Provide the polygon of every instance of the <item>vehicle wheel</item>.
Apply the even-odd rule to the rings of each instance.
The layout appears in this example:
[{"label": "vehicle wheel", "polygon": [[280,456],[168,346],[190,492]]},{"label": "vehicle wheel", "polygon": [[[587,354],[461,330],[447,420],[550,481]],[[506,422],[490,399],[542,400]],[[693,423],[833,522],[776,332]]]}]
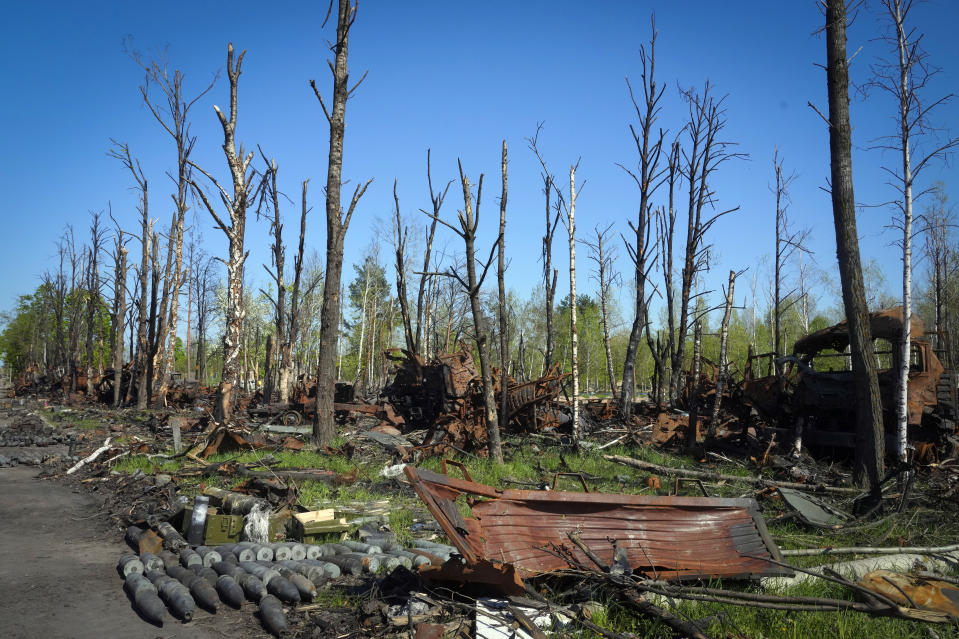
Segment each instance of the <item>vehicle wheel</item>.
[{"label": "vehicle wheel", "polygon": [[299,426],[302,422],[302,417],[299,412],[295,411],[288,411],[283,413],[281,417],[281,423],[286,426]]}]

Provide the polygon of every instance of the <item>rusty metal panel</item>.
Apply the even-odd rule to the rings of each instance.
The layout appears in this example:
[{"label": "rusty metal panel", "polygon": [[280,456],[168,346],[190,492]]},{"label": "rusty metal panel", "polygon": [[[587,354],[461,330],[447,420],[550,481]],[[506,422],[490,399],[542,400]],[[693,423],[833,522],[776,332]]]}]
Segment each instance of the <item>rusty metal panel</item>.
[{"label": "rusty metal panel", "polygon": [[[512,565],[521,578],[569,567],[567,561],[549,551],[563,548],[584,565],[592,565],[586,555],[570,541],[568,533],[575,533],[590,550],[609,566],[613,561],[613,541],[625,552],[632,570],[655,578],[752,577],[791,574],[786,570],[761,558],[780,559],[778,548],[769,536],[754,500],[671,496],[665,497],[555,491],[503,490],[409,466],[404,471],[418,494],[469,565],[485,562]],[[465,495],[470,497],[472,518],[462,515],[456,499]]]}]

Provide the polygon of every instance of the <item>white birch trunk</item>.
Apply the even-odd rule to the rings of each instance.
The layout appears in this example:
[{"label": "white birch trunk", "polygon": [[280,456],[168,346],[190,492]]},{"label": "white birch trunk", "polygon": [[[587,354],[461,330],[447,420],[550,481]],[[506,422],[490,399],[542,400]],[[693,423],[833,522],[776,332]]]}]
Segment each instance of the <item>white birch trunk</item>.
[{"label": "white birch trunk", "polygon": [[899,58],[899,85],[902,167],[903,197],[903,324],[899,366],[897,378],[897,403],[896,407],[897,431],[897,459],[901,462],[907,462],[908,390],[908,377],[910,362],[911,330],[911,242],[913,216],[912,205],[912,185],[913,179],[910,152],[910,107],[909,100],[911,96],[910,77],[910,65],[907,61],[907,51],[909,44],[903,22],[900,1],[896,0],[894,6]]},{"label": "white birch trunk", "polygon": [[575,206],[576,202],[575,179],[575,167],[570,167],[570,201],[568,215],[569,250],[570,260],[570,295],[571,299],[570,310],[571,334],[571,357],[573,392],[572,396],[573,408],[573,441],[578,444],[581,438],[581,431],[579,407],[579,379],[578,356],[577,315],[577,307],[575,265]]}]

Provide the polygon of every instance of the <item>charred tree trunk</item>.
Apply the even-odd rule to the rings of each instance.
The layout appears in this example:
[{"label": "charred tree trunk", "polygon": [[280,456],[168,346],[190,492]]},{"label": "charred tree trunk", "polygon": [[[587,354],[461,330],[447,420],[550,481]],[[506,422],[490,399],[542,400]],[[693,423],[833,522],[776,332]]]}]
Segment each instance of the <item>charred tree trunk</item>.
[{"label": "charred tree trunk", "polygon": [[348,0],[339,0],[338,5],[334,62],[331,66],[334,78],[332,111],[328,111],[313,80],[311,85],[322,107],[330,127],[326,200],[327,228],[326,272],[321,311],[320,341],[317,374],[316,410],[313,426],[313,441],[318,445],[330,443],[335,436],[333,401],[338,335],[338,322],[341,301],[340,296],[344,239],[355,208],[370,182],[357,186],[347,213],[343,214],[341,203],[342,172],[346,103],[355,86],[351,89],[348,85],[348,52],[349,32],[356,16],[356,7]]},{"label": "charred tree trunk", "polygon": [[543,374],[548,374],[553,366],[553,355],[555,347],[554,310],[554,304],[558,275],[558,271],[552,267],[552,243],[559,221],[560,209],[558,201],[554,211],[551,202],[551,191],[556,188],[554,178],[550,173],[537,147],[538,137],[542,129],[542,123],[540,123],[533,138],[528,139],[529,147],[535,154],[541,165],[545,199],[545,231],[542,241],[543,275],[545,298],[545,316],[546,340],[543,363]]},{"label": "charred tree trunk", "polygon": [[728,344],[729,324],[734,297],[734,286],[737,275],[734,271],[730,270],[725,304],[725,308],[720,330],[720,346],[719,359],[714,401],[709,426],[709,436],[714,438],[718,429],[718,424],[723,392],[727,381],[729,367],[727,354]]},{"label": "charred tree trunk", "polygon": [[497,409],[493,392],[492,370],[489,357],[488,333],[480,302],[480,290],[490,262],[487,262],[481,275],[477,275],[476,268],[475,237],[479,219],[479,210],[483,179],[482,174],[478,182],[475,215],[473,207],[469,179],[464,175],[461,164],[459,168],[464,200],[464,215],[460,217],[461,227],[460,235],[464,239],[467,271],[467,288],[473,319],[475,337],[480,360],[485,414],[489,439],[490,454],[496,462],[502,463],[503,459],[500,437]]},{"label": "charred tree trunk", "polygon": [[508,313],[506,298],[505,275],[506,266],[505,259],[505,239],[507,196],[508,190],[507,170],[508,152],[505,139],[502,145],[502,159],[501,163],[502,179],[502,191],[500,205],[499,232],[497,244],[497,273],[499,300],[498,308],[499,318],[501,363],[501,404],[499,414],[505,427],[509,418],[508,402],[509,354]]},{"label": "charred tree trunk", "polygon": [[693,379],[688,380],[690,390],[688,410],[688,425],[686,433],[686,450],[692,450],[698,445],[698,430],[699,404],[698,399],[701,392],[700,376],[701,364],[701,340],[702,330],[701,323],[697,320],[694,327],[694,348],[691,374]]},{"label": "charred tree trunk", "polygon": [[394,216],[393,239],[395,258],[397,295],[399,299],[406,349],[412,352],[416,352],[416,340],[413,333],[408,304],[405,273],[406,269],[406,259],[405,254],[408,235],[408,228],[402,224],[397,189],[397,181],[394,180],[393,192],[394,200]]},{"label": "charred tree trunk", "polygon": [[661,259],[666,306],[667,326],[665,339],[657,338],[655,345],[650,334],[647,330],[647,344],[653,356],[657,372],[658,381],[655,391],[655,402],[659,407],[668,396],[669,386],[672,374],[672,362],[674,357],[676,338],[673,275],[673,257],[676,222],[675,189],[682,178],[680,167],[680,145],[677,139],[672,143],[667,162],[668,205],[666,210],[660,210],[657,216],[657,242]]},{"label": "charred tree trunk", "polygon": [[417,312],[415,342],[415,353],[426,354],[428,350],[429,326],[429,313],[424,311],[424,306],[429,307],[431,303],[425,297],[428,293],[427,288],[431,275],[429,276],[431,253],[438,218],[442,204],[453,181],[448,182],[442,193],[434,193],[431,180],[430,153],[428,148],[427,157],[427,177],[432,209],[432,219],[427,232],[422,274],[419,283],[417,298]]},{"label": "charred tree trunk", "polygon": [[874,499],[880,499],[880,480],[883,474],[884,437],[876,369],[862,275],[855,212],[855,200],[853,191],[848,86],[848,62],[846,52],[846,13],[845,0],[826,0],[827,83],[828,87],[832,198],[839,270],[849,335],[855,390],[856,422],[856,460],[853,477],[858,484],[869,486]]},{"label": "charred tree trunk", "polygon": [[712,88],[707,81],[701,95],[692,89],[683,92],[688,105],[690,119],[686,129],[691,148],[688,154],[684,154],[685,162],[682,170],[688,183],[688,212],[686,242],[682,273],[678,329],[672,365],[670,388],[670,402],[675,401],[683,370],[693,286],[698,274],[707,268],[709,263],[710,245],[705,242],[706,234],[719,218],[737,210],[738,206],[707,215],[704,219],[703,211],[708,203],[713,208],[717,201],[711,183],[712,174],[727,160],[745,156],[726,150],[730,143],[718,139],[726,124],[724,102],[725,98],[715,99],[711,93]]},{"label": "charred tree trunk", "polygon": [[591,249],[591,257],[597,264],[596,276],[599,284],[601,318],[606,365],[608,387],[614,397],[618,394],[614,371],[610,340],[609,301],[612,284],[619,278],[613,270],[615,256],[613,250],[608,244],[608,235],[612,226],[612,224],[602,231],[595,226],[596,240],[595,244],[585,242]]},{"label": "charred tree trunk", "polygon": [[91,245],[89,249],[87,276],[87,305],[86,362],[86,372],[87,382],[85,390],[88,396],[93,396],[95,392],[95,374],[103,372],[94,366],[94,336],[98,331],[96,325],[96,320],[99,314],[101,292],[98,259],[103,239],[99,213],[93,213],[90,230],[91,236]]},{"label": "charred tree trunk", "polygon": [[215,105],[214,109],[224,132],[223,148],[230,171],[233,184],[233,194],[228,193],[213,177],[192,163],[193,168],[200,170],[216,187],[222,200],[228,207],[230,226],[226,225],[214,209],[205,193],[195,182],[191,180],[193,188],[217,225],[226,235],[228,242],[227,279],[226,304],[222,375],[214,403],[214,419],[222,424],[231,419],[233,402],[240,376],[243,320],[245,316],[245,306],[243,298],[243,271],[247,254],[244,250],[245,227],[248,204],[256,199],[256,193],[251,192],[254,172],[250,167],[254,152],[245,153],[242,145],[237,149],[235,138],[238,106],[237,93],[244,51],[237,57],[234,67],[234,49],[231,42],[228,46],[227,71],[230,84],[229,118]]},{"label": "charred tree trunk", "polygon": [[620,165],[633,179],[639,189],[639,205],[636,223],[629,222],[633,235],[633,243],[626,242],[627,250],[634,267],[634,317],[627,345],[623,368],[623,378],[620,390],[619,407],[621,415],[627,419],[632,415],[635,387],[635,362],[644,330],[648,333],[648,300],[646,296],[646,283],[652,264],[651,258],[656,246],[650,244],[651,218],[651,198],[657,187],[659,172],[658,166],[662,149],[663,133],[660,129],[658,138],[653,129],[661,107],[659,103],[666,87],[658,87],[654,77],[655,65],[655,48],[657,33],[654,20],[651,20],[651,36],[648,57],[644,46],[640,47],[640,58],[642,66],[642,77],[643,101],[638,103],[628,79],[627,83],[633,108],[639,122],[639,131],[631,124],[630,129],[638,155],[638,171],[634,172]]},{"label": "charred tree trunk", "polygon": [[126,290],[127,252],[121,232],[118,225],[115,241],[115,261],[114,296],[112,330],[112,366],[114,370],[113,393],[113,407],[119,407],[122,399],[121,390],[123,370],[124,335],[124,320],[126,313]]},{"label": "charred tree trunk", "polygon": [[[272,271],[264,264],[264,268],[276,285],[276,295],[273,299],[274,315],[275,339],[268,338],[267,343],[265,379],[264,384],[264,398],[267,403],[272,403],[276,384],[279,377],[279,371],[283,366],[283,345],[286,340],[285,332],[287,327],[286,306],[286,283],[284,278],[285,248],[282,239],[283,226],[279,211],[279,194],[277,186],[278,167],[275,160],[268,160],[261,148],[260,153],[268,167],[264,181],[265,189],[264,195],[268,200],[273,212],[273,220],[271,221],[270,232],[274,239],[271,251],[274,270]],[[261,288],[261,292],[269,296]]]},{"label": "charred tree trunk", "polygon": [[299,330],[300,300],[300,293],[304,252],[307,209],[307,190],[309,180],[304,180],[302,186],[300,230],[297,254],[294,261],[294,280],[291,292],[290,308],[285,339],[280,346],[280,360],[278,380],[280,403],[288,403],[291,371],[293,364],[293,346]]},{"label": "charred tree trunk", "polygon": [[[178,69],[170,76],[165,63],[154,60],[146,63],[136,51],[130,55],[146,72],[145,82],[140,87],[141,96],[157,121],[173,139],[177,150],[177,166],[176,191],[173,195],[175,209],[167,242],[167,256],[163,280],[163,290],[160,304],[159,325],[151,343],[152,349],[152,364],[156,371],[157,398],[160,405],[165,405],[171,375],[175,365],[175,358],[180,292],[185,281],[183,265],[183,244],[186,212],[189,208],[187,198],[191,177],[190,158],[196,138],[189,134],[188,111],[195,102],[213,88],[216,78],[201,92],[191,100],[184,97],[182,87],[184,75]],[[149,97],[151,83],[158,87],[166,103],[164,107],[158,107]],[[155,380],[151,372],[151,383]]]}]

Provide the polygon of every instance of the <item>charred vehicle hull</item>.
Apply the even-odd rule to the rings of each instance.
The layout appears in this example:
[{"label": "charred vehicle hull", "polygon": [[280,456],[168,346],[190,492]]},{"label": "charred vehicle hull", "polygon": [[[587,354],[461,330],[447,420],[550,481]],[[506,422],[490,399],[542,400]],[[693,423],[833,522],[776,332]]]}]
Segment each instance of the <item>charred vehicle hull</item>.
[{"label": "charred vehicle hull", "polygon": [[[855,447],[855,412],[853,373],[849,370],[848,333],[845,321],[806,336],[795,343],[793,355],[779,360],[782,370],[781,376],[755,377],[749,365],[743,388],[744,394],[754,407],[790,430],[805,444],[844,448]],[[911,320],[911,340],[907,411],[908,437],[921,455],[929,454],[933,446],[941,454],[953,452],[956,443],[957,397],[955,372],[947,369],[932,343],[925,335],[922,321],[914,316]],[[901,307],[870,314],[870,322],[879,369],[878,377],[888,449],[893,449],[895,441],[896,381],[903,324]]]}]

